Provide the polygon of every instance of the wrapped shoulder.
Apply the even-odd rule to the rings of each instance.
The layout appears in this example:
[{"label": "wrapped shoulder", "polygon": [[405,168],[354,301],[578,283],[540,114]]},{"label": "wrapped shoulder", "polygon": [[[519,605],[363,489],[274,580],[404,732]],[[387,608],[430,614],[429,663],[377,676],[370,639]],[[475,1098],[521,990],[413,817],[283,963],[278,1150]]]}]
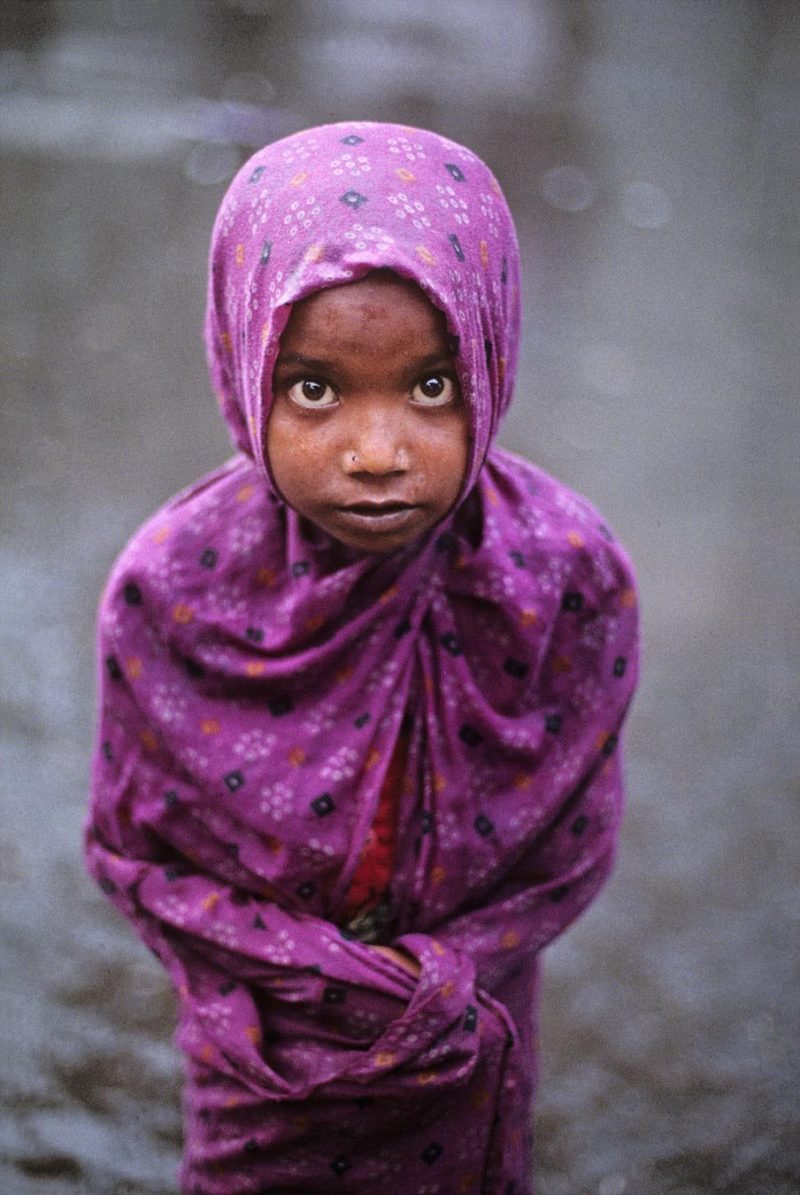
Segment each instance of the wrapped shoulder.
[{"label": "wrapped shoulder", "polygon": [[553,576],[560,575],[563,581],[563,604],[575,612],[587,604],[605,606],[615,599],[628,609],[636,606],[636,583],[632,562],[605,518],[587,498],[532,463],[505,450],[498,450],[491,455],[487,468],[487,494],[490,507],[502,505],[507,534],[515,538],[521,557],[535,570],[545,564]]},{"label": "wrapped shoulder", "polygon": [[267,490],[252,461],[240,455],[172,497],[135,532],[113,565],[101,601],[99,625],[102,633],[112,633],[121,618],[153,622],[168,614],[177,627],[190,623],[203,606],[212,581],[219,587],[228,575],[246,572],[249,561],[257,561],[259,567],[266,567],[265,545],[269,544],[272,521],[275,517]]}]

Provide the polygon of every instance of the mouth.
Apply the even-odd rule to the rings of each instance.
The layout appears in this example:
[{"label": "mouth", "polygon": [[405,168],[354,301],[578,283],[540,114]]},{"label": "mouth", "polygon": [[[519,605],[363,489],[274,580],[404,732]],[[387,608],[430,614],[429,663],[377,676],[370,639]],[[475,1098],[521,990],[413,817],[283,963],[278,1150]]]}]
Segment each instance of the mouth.
[{"label": "mouth", "polygon": [[383,502],[360,502],[347,505],[339,508],[339,514],[352,524],[384,530],[398,528],[412,519],[420,508],[415,505],[398,501],[387,501]]}]

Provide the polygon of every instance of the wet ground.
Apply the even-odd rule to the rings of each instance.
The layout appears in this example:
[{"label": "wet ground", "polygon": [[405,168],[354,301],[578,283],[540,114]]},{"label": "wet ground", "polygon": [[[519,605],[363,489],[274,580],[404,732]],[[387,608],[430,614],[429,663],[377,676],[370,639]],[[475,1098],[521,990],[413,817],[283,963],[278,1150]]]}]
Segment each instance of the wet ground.
[{"label": "wet ground", "polygon": [[205,378],[200,333],[207,234],[226,181],[250,148],[302,126],[352,115],[428,124],[470,144],[497,169],[518,218],[527,278],[526,339],[517,403],[504,439],[589,494],[615,525],[640,567],[646,634],[646,674],[629,733],[629,809],[618,873],[598,905],[550,953],[543,1023],[544,1073],[538,1115],[540,1195],[789,1195],[800,1190],[798,711],[798,377],[800,373],[800,7],[791,0],[450,0],[446,3],[295,0],[5,2],[0,19],[3,417],[0,452],[10,488],[2,524],[2,801],[0,805],[0,1189],[5,1195],[171,1193],[179,1145],[178,1062],[171,1045],[172,1001],[156,965],[83,877],[78,849],[92,727],[94,602],[113,556],[139,521],[169,494],[226,456],[229,448]]}]

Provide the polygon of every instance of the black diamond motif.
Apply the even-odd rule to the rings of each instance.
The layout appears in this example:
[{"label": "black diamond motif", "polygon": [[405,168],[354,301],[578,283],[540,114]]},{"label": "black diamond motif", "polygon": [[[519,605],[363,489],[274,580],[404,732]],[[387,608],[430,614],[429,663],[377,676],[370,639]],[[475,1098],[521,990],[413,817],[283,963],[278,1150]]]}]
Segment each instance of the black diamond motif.
[{"label": "black diamond motif", "polygon": [[481,742],[483,737],[477,729],[468,724],[463,724],[458,733],[460,740],[468,746],[476,746]]},{"label": "black diamond motif", "polygon": [[102,891],[107,895],[113,895],[118,890],[116,885],[111,879],[104,877],[99,881],[99,885]]},{"label": "black diamond motif", "polygon": [[200,560],[201,566],[207,569],[213,569],[217,562],[217,553],[214,549],[208,548],[202,553]]},{"label": "black diamond motif", "polygon": [[285,695],[281,695],[272,699],[267,703],[270,713],[275,717],[281,717],[291,712],[293,708],[293,703],[289,697]]},{"label": "black diamond motif", "polygon": [[323,793],[311,802],[311,807],[318,817],[323,817],[328,815],[335,810],[335,804],[330,793]]},{"label": "black diamond motif", "polygon": [[139,606],[142,602],[142,594],[138,585],[132,582],[125,585],[123,593],[125,602],[131,606]]},{"label": "black diamond motif", "polygon": [[448,351],[453,356],[457,356],[460,348],[460,336],[453,334],[449,334],[447,338]]},{"label": "black diamond motif", "polygon": [[562,885],[551,891],[550,898],[551,902],[558,903],[563,900],[569,891],[569,885]]},{"label": "black diamond motif", "polygon": [[588,817],[584,815],[579,815],[572,824],[571,829],[572,834],[577,837],[583,834],[588,824]]},{"label": "black diamond motif", "polygon": [[614,677],[622,677],[625,673],[627,666],[627,661],[625,657],[620,656],[615,659],[613,670]]},{"label": "black diamond motif", "polygon": [[363,142],[364,138],[356,134],[350,134],[341,139],[341,143],[350,146],[354,146]]},{"label": "black diamond motif", "polygon": [[113,752],[111,744],[109,741],[104,741],[102,745],[102,753],[107,762],[111,762],[113,759]]},{"label": "black diamond motif", "polygon": [[202,679],[206,675],[205,670],[201,665],[191,658],[186,658],[184,661],[184,666],[187,673],[192,679]]},{"label": "black diamond motif", "polygon": [[519,568],[523,568],[525,564],[524,556],[517,550],[510,550],[509,555],[514,564]]},{"label": "black diamond motif", "polygon": [[297,561],[292,566],[292,573],[295,578],[308,574],[310,567],[309,562],[305,561]]},{"label": "black diamond motif", "polygon": [[347,988],[340,986],[328,985],[323,991],[323,1003],[331,1005],[339,1005],[345,1003],[347,996]]},{"label": "black diamond motif", "polygon": [[446,168],[455,181],[461,182],[465,181],[465,176],[457,164],[453,163],[445,163]]},{"label": "black diamond motif", "polygon": [[466,1006],[465,1014],[463,1024],[464,1030],[471,1032],[475,1030],[477,1026],[478,1017],[476,1007],[470,1004]]},{"label": "black diamond motif", "polygon": [[346,204],[356,210],[362,205],[367,202],[367,197],[355,190],[350,190],[340,197],[340,201]]},{"label": "black diamond motif", "polygon": [[435,821],[434,816],[431,812],[426,810],[421,814],[421,830],[423,834],[427,834],[431,832],[434,826]]},{"label": "black diamond motif", "polygon": [[423,1151],[421,1155],[422,1160],[429,1164],[433,1164],[443,1154],[443,1148],[438,1142],[432,1142]]},{"label": "black diamond motif", "polygon": [[239,771],[232,771],[224,776],[224,783],[230,792],[236,792],[244,783],[244,775]]},{"label": "black diamond motif", "polygon": [[441,637],[440,641],[442,645],[450,655],[455,657],[462,654],[462,649],[459,641],[455,634],[451,633],[447,633]]},{"label": "black diamond motif", "polygon": [[522,679],[529,673],[529,667],[527,663],[513,658],[507,658],[504,663],[503,667],[505,672],[516,679]]},{"label": "black diamond motif", "polygon": [[466,258],[458,237],[455,233],[452,233],[448,235],[448,239],[458,260],[463,262]]},{"label": "black diamond motif", "polygon": [[170,790],[164,794],[164,803],[169,808],[173,808],[179,803],[179,799],[177,791],[173,790]]},{"label": "black diamond motif", "polygon": [[618,742],[618,737],[614,734],[610,734],[606,740],[602,748],[602,754],[607,757],[613,754]]},{"label": "black diamond motif", "polygon": [[556,734],[560,732],[562,725],[562,717],[558,714],[547,715],[545,722],[545,729],[552,734]]},{"label": "black diamond motif", "polygon": [[493,354],[493,347],[492,342],[488,339],[484,339],[484,345],[485,357],[487,366],[491,365]]},{"label": "black diamond motif", "polygon": [[118,682],[122,680],[123,674],[119,664],[114,656],[107,657],[105,662],[107,670],[111,680]]},{"label": "black diamond motif", "polygon": [[474,824],[476,831],[483,837],[488,837],[494,831],[494,826],[492,822],[486,815],[481,813],[476,818]]},{"label": "black diamond motif", "polygon": [[396,625],[394,632],[396,638],[400,639],[411,630],[411,623],[408,619],[404,619],[400,623]]},{"label": "black diamond motif", "polygon": [[262,266],[266,266],[269,262],[271,254],[272,244],[271,240],[264,240],[261,250],[259,261]]},{"label": "black diamond motif", "polygon": [[354,724],[357,729],[363,728],[370,720],[370,712],[364,712],[354,720]]},{"label": "black diamond motif", "polygon": [[266,930],[266,924],[260,914],[256,914],[253,920],[252,927],[256,929],[262,930]]},{"label": "black diamond motif", "polygon": [[258,181],[264,173],[267,167],[260,165],[254,169],[249,177],[248,183],[252,184]]},{"label": "black diamond motif", "polygon": [[296,889],[296,893],[302,900],[309,900],[313,895],[315,891],[315,885],[310,881],[305,881]]},{"label": "black diamond motif", "polygon": [[229,980],[221,984],[218,989],[220,995],[225,996],[229,995],[236,989],[237,985],[235,981]]},{"label": "black diamond motif", "polygon": [[435,544],[437,551],[444,552],[450,550],[453,546],[455,542],[454,536],[450,532],[445,532],[438,537]]},{"label": "black diamond motif", "polygon": [[259,643],[263,641],[264,633],[261,628],[253,627],[248,627],[245,632],[246,637],[249,641]]},{"label": "black diamond motif", "polygon": [[583,605],[583,595],[578,592],[569,592],[564,594],[562,601],[562,610],[566,612],[577,612],[581,610]]},{"label": "black diamond motif", "polygon": [[352,1164],[348,1158],[344,1156],[339,1156],[330,1163],[331,1170],[338,1176],[345,1174],[350,1169]]}]

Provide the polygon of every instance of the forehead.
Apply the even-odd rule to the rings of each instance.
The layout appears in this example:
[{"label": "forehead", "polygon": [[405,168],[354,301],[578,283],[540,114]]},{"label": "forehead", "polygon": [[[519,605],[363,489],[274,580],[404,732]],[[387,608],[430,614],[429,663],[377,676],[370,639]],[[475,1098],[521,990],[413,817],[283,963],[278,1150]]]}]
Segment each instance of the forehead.
[{"label": "forehead", "polygon": [[417,349],[422,342],[445,349],[447,340],[446,320],[442,312],[434,306],[416,283],[388,271],[372,271],[360,280],[319,290],[294,304],[288,324],[281,338],[281,347],[294,346],[297,341],[312,339],[333,343],[342,348],[363,346],[365,338],[406,345],[412,340]]}]

